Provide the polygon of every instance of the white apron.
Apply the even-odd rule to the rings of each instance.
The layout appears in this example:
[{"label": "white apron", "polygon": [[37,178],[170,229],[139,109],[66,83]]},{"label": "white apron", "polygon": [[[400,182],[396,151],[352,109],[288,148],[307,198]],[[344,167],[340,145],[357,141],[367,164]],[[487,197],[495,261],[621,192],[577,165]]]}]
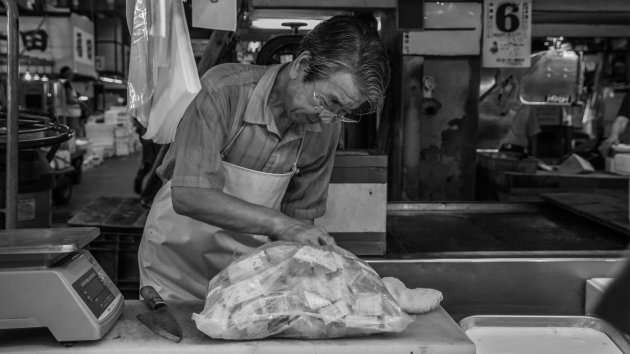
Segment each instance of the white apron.
[{"label": "white apron", "polygon": [[[139,249],[140,286],[152,285],[165,300],[191,300],[204,299],[209,281],[236,258],[269,241],[268,237],[228,231],[176,213],[173,208],[171,193],[171,181],[167,181],[157,193],[148,216]],[[224,193],[251,203],[279,210],[281,202],[291,178],[297,170],[297,163],[303,144],[303,137],[293,166],[290,172],[282,174],[265,173],[234,165],[223,160],[225,179]],[[242,126],[222,151],[221,155],[230,148],[243,129]]]}]

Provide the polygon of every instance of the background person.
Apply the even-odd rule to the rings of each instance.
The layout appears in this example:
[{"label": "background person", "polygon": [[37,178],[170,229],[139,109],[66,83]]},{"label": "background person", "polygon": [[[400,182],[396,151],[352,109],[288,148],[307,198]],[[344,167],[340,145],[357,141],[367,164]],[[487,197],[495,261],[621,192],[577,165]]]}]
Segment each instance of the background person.
[{"label": "background person", "polygon": [[630,101],[629,96],[630,90],[627,90],[611,128],[611,131],[608,137],[600,143],[599,150],[604,157],[609,156],[610,148],[616,143],[630,144],[630,131],[628,123],[630,119]]},{"label": "background person", "polygon": [[72,81],[74,77],[74,73],[70,67],[65,66],[60,69],[60,75],[58,80],[62,83],[65,94],[66,107],[64,115],[66,122],[65,122],[69,127],[75,131],[76,136],[85,137],[85,123],[87,119],[87,110],[88,108],[86,102],[79,100],[80,96],[73,86]]}]

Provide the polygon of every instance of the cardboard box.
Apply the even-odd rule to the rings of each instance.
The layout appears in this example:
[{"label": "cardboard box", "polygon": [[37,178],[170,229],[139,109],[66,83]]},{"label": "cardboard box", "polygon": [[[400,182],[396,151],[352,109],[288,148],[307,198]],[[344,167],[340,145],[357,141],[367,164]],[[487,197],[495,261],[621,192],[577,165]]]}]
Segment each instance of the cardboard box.
[{"label": "cardboard box", "polygon": [[316,224],[325,228],[340,246],[359,256],[382,255],[386,252],[387,177],[387,156],[379,155],[371,155],[366,152],[337,152],[329,186],[325,216],[315,220]]}]

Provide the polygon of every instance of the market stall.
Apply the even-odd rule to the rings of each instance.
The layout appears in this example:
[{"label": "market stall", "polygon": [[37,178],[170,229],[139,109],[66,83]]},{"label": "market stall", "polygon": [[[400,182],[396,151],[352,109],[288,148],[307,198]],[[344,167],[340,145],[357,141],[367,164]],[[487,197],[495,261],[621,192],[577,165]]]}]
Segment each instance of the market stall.
[{"label": "market stall", "polygon": [[[101,82],[115,83],[128,96],[85,126],[94,146],[114,161],[136,158],[134,141],[166,144],[150,169],[168,177],[150,209],[135,196],[117,194],[124,186],[115,185],[75,211],[62,227],[21,228],[16,193],[16,173],[28,163],[15,155],[21,141],[15,95],[9,95],[6,129],[5,231],[0,232],[0,353],[198,353],[212,351],[232,353],[493,353],[491,346],[541,353],[630,353],[627,299],[616,298],[612,290],[623,288],[630,233],[627,173],[595,168],[594,149],[578,148],[583,139],[602,139],[602,132],[579,130],[604,121],[607,90],[622,76],[628,79],[627,37],[629,26],[619,14],[630,14],[625,2],[565,1],[551,4],[541,0],[464,2],[326,1],[314,5],[296,1],[253,0],[230,3],[229,14],[212,20],[223,24],[208,31],[199,29],[218,2],[148,2],[127,0],[83,5],[55,4],[81,24],[73,52],[95,37],[116,39],[95,47],[100,67],[124,67],[120,73],[99,72]],[[306,54],[292,52],[308,32],[300,21],[319,21],[339,15],[360,21],[383,41],[392,79],[377,111],[360,114],[354,80],[291,81],[303,75],[299,65],[291,72],[292,62],[307,63]],[[504,142],[504,129],[512,133],[520,111],[524,118],[552,116],[557,135],[541,137],[538,157],[528,130],[522,145]],[[325,118],[340,124],[337,132],[309,127],[308,132],[329,139],[301,156],[306,135],[293,145],[281,139],[306,134],[299,124],[320,124]],[[266,146],[261,137],[297,151],[269,158],[271,166],[244,167],[227,158],[231,153],[253,165]],[[250,117],[241,124],[221,125],[200,112],[212,105]],[[208,83],[214,76],[227,81],[255,103],[251,107],[238,100],[223,100],[220,81]],[[295,120],[288,122],[278,91],[299,102]],[[91,45],[76,64],[91,75],[95,64]],[[431,293],[437,305],[415,313],[402,303],[421,304]],[[270,74],[251,64],[257,53],[261,64],[286,64]],[[321,234],[318,242],[287,240],[306,231]],[[590,38],[571,48],[560,31]],[[618,309],[620,319],[603,315],[603,298]],[[123,66],[125,43],[127,33],[132,47],[130,70]],[[65,127],[38,119],[39,125],[67,136]],[[417,297],[405,297],[388,283],[393,278]],[[277,28],[256,27],[264,20],[287,20]],[[14,56],[8,59],[9,82],[17,70]],[[199,78],[210,66],[239,60]],[[147,291],[148,278],[167,301]],[[294,163],[278,173],[274,170],[283,158]],[[73,12],[100,19],[101,29]],[[206,176],[219,173],[222,188],[207,187],[216,181]],[[607,150],[609,163],[627,151]],[[187,265],[188,261],[207,266],[203,272]],[[201,251],[204,240],[220,246]],[[333,93],[352,103],[342,107]],[[113,21],[102,20],[108,12],[118,15]],[[277,228],[277,219],[293,227]],[[251,188],[264,178],[264,188]],[[257,121],[266,114],[275,121]],[[178,166],[181,180],[173,184]],[[309,162],[297,168],[303,155]],[[130,34],[120,27],[126,20]],[[337,245],[325,244],[329,236]]]}]

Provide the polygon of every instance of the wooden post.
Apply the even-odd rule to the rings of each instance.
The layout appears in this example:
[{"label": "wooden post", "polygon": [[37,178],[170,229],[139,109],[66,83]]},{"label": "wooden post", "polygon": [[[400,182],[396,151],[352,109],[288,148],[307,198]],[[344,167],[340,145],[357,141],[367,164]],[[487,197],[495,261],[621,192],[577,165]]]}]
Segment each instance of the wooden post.
[{"label": "wooden post", "polygon": [[382,39],[386,48],[391,70],[391,77],[390,84],[386,92],[386,96],[385,103],[380,121],[378,127],[376,142],[376,147],[379,153],[388,154],[388,200],[401,200],[402,159],[402,128],[401,124],[402,90],[402,39],[401,32],[397,30],[395,11],[385,11],[381,18],[382,32]]},{"label": "wooden post", "polygon": [[227,31],[217,30],[213,30],[206,48],[198,64],[198,72],[199,76],[203,76],[204,73],[213,66],[216,65],[223,52],[225,47],[229,42],[231,32]]}]

